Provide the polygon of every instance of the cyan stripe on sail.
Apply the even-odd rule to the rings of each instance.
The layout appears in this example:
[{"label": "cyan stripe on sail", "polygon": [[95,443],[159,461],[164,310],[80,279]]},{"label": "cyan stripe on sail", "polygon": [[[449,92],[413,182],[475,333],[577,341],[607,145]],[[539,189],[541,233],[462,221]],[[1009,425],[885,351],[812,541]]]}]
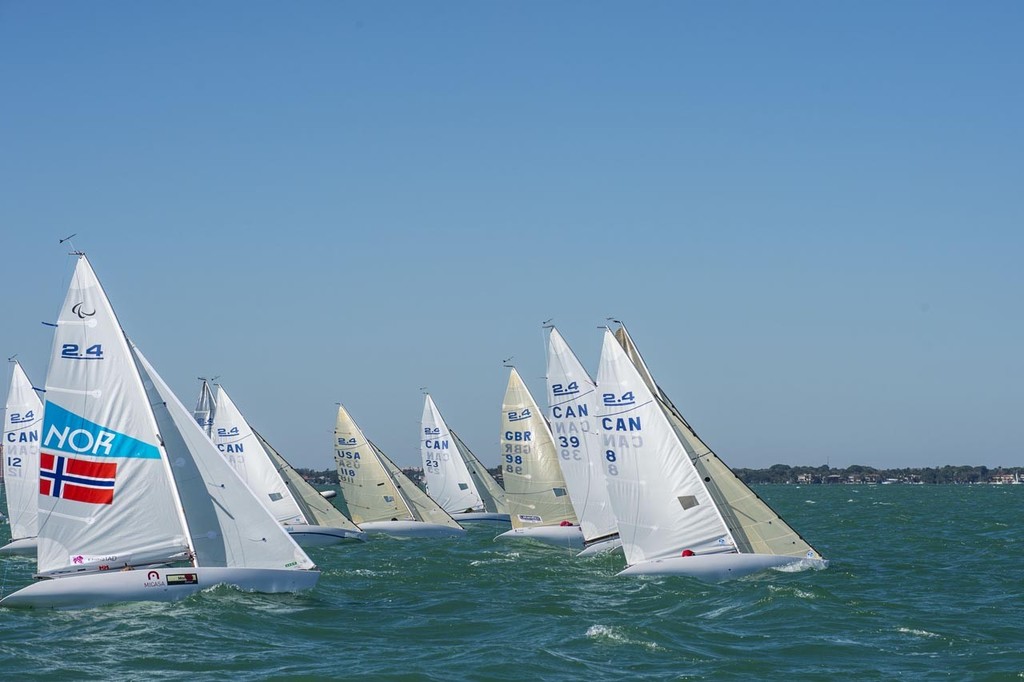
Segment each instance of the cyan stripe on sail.
[{"label": "cyan stripe on sail", "polygon": [[61,407],[53,402],[47,401],[44,410],[42,447],[52,451],[74,454],[100,457],[158,459],[162,456],[157,446],[139,440],[117,432],[90,421]]}]

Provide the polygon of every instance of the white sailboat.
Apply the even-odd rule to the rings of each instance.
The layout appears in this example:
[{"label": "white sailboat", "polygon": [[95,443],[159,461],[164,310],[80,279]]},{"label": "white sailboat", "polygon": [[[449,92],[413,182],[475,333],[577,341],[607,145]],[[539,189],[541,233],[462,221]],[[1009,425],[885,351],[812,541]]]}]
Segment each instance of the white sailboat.
[{"label": "white sailboat", "polygon": [[503,539],[531,539],[554,545],[575,548],[583,548],[583,534],[569,498],[564,478],[558,462],[558,452],[546,420],[516,369],[512,368],[502,408],[501,448],[504,484],[513,528],[497,537]]},{"label": "white sailboat", "polygon": [[12,375],[6,406],[6,414],[3,433],[4,481],[6,490],[8,514],[11,531],[11,541],[0,549],[0,554],[32,556],[36,554],[38,523],[39,447],[40,429],[43,418],[43,406],[19,362],[12,360]]},{"label": "white sailboat", "polygon": [[457,521],[491,521],[508,523],[509,519],[503,491],[464,443],[449,429],[431,397],[427,394],[421,421],[421,451],[427,493],[447,512]]},{"label": "white sailboat", "polygon": [[597,381],[601,394],[598,417],[608,489],[628,566],[620,575],[685,575],[708,580],[725,580],[776,567],[803,565],[822,569],[828,563],[719,459],[696,435],[655,382],[623,326],[616,335],[605,332]]},{"label": "white sailboat", "polygon": [[547,381],[550,424],[559,456],[559,462],[573,507],[579,520],[585,546],[579,556],[595,555],[621,548],[616,521],[608,495],[600,451],[601,445],[593,420],[596,413],[597,386],[556,328],[551,327],[549,333],[547,363]]},{"label": "white sailboat", "polygon": [[[266,441],[255,432],[221,385],[215,385],[215,391],[211,391],[207,381],[203,380],[200,396],[194,415],[199,425],[208,424],[212,441],[264,506],[285,528],[301,546],[324,546],[365,539],[365,534],[314,490],[317,500],[308,492],[310,487]],[[331,523],[318,522],[310,507],[310,501],[330,515],[329,506],[334,512]],[[282,465],[291,473],[291,481],[282,470]],[[292,493],[304,483],[298,495]]]},{"label": "white sailboat", "polygon": [[339,505],[344,513],[368,533],[380,533],[395,537],[440,537],[465,535],[465,530],[431,498],[420,490],[383,452],[367,439],[343,406],[339,405],[335,431],[335,457],[339,478]]},{"label": "white sailboat", "polygon": [[84,255],[80,255],[57,323],[47,379],[40,462],[38,581],[1,599],[0,605],[16,607],[82,607],[124,601],[175,601],[220,583],[260,592],[287,592],[314,588],[320,571],[252,494],[137,348],[129,343],[98,280]]}]

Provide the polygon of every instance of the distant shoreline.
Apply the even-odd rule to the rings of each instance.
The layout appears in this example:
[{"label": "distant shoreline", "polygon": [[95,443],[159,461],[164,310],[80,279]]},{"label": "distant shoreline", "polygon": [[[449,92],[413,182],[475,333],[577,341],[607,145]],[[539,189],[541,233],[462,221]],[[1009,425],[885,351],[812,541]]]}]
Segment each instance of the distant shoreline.
[{"label": "distant shoreline", "polygon": [[[855,464],[845,468],[833,468],[826,465],[817,467],[776,464],[766,469],[737,468],[732,470],[745,484],[862,485],[912,484],[983,484],[1006,485],[1024,484],[1024,467],[951,466],[916,468],[880,469]],[[338,481],[336,470],[314,470],[300,468],[296,470],[310,482],[336,486]],[[402,469],[413,481],[422,486],[422,468],[412,467]],[[498,481],[502,481],[500,466],[488,470]]]}]

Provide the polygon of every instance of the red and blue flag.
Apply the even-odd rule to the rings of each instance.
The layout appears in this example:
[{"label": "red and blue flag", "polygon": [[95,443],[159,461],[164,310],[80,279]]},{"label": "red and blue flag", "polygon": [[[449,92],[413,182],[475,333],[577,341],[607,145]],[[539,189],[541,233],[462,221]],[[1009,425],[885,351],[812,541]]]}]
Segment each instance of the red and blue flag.
[{"label": "red and blue flag", "polygon": [[40,494],[92,504],[111,504],[113,500],[117,463],[95,462],[43,452],[40,455]]}]

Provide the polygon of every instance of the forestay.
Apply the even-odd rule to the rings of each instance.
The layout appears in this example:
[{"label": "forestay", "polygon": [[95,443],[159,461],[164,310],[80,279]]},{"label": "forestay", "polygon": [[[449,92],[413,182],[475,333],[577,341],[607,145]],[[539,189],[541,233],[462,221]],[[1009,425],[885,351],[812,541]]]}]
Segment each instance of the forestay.
[{"label": "forestay", "polygon": [[13,361],[3,434],[4,483],[6,491],[8,515],[12,540],[36,537],[38,530],[39,453],[40,431],[43,420],[43,406],[19,362]]},{"label": "forestay", "polygon": [[552,327],[549,336],[547,364],[547,380],[550,423],[559,457],[559,461],[573,507],[580,522],[585,542],[616,535],[618,528],[609,499],[602,463],[600,439],[594,427],[595,403],[598,388],[556,328]]},{"label": "forestay", "polygon": [[512,367],[502,408],[501,429],[501,458],[506,497],[513,529],[555,525],[565,522],[577,525],[578,521],[569,499],[565,482],[558,461],[558,454],[550,431],[543,415],[518,372]]}]

